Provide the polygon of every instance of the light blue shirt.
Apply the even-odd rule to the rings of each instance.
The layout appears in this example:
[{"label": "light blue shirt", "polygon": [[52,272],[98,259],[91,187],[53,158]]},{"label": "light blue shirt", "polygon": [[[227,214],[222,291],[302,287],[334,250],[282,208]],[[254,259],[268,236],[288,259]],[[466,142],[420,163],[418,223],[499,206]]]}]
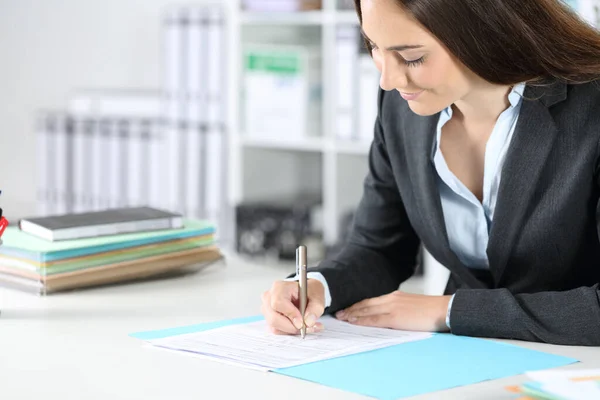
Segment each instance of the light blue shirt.
[{"label": "light blue shirt", "polygon": [[[439,146],[443,127],[451,118],[453,112],[450,106],[441,112],[438,121],[436,138],[432,152],[432,161],[438,176],[438,186],[450,248],[465,265],[471,268],[487,269],[489,265],[486,252],[491,224],[493,218],[504,161],[513,136],[516,124],[519,116],[525,84],[522,83],[514,86],[508,96],[510,106],[500,114],[486,145],[484,163],[483,197],[481,203],[475,196],[449,169]],[[325,288],[325,306],[329,307],[331,303],[331,295],[326,281],[322,274],[314,272],[306,275],[322,282]],[[453,296],[449,304],[446,323],[450,328],[450,314]]]}]

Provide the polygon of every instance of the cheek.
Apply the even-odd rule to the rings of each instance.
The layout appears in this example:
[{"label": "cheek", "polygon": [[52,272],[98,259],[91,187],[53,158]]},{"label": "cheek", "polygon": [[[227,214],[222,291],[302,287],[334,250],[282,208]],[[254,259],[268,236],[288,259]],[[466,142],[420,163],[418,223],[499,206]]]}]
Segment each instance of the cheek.
[{"label": "cheek", "polygon": [[429,59],[421,66],[417,68],[412,72],[411,77],[415,85],[426,89],[437,97],[450,101],[454,101],[456,96],[460,94],[465,85],[464,78],[456,65],[449,60],[442,59]]}]

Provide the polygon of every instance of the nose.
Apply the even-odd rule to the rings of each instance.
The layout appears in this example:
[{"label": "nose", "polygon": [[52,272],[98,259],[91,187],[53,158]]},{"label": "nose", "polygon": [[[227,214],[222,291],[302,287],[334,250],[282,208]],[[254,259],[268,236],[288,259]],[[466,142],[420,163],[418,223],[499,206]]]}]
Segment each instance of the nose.
[{"label": "nose", "polygon": [[378,68],[381,72],[380,85],[383,90],[390,91],[395,89],[407,87],[408,81],[405,65],[401,64],[397,57],[393,54],[387,53],[389,54],[381,54],[378,61]]}]

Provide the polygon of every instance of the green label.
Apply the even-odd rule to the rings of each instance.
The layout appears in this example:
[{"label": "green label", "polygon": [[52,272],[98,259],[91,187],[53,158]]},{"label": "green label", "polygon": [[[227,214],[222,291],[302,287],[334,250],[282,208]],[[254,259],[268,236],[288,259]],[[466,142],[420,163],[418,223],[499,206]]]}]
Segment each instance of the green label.
[{"label": "green label", "polygon": [[301,67],[299,57],[290,54],[272,53],[265,53],[261,54],[253,53],[246,56],[246,69],[250,71],[261,71],[282,74],[299,74]]}]

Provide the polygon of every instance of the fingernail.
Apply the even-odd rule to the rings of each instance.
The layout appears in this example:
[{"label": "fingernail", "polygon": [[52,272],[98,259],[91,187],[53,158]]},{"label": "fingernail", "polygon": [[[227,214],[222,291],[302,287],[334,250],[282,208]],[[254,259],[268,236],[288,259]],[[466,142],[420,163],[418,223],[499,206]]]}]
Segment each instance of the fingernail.
[{"label": "fingernail", "polygon": [[318,323],[311,327],[306,330],[310,333],[317,333],[323,330],[323,325]]},{"label": "fingernail", "polygon": [[292,322],[297,329],[301,329],[302,327],[302,322],[300,318],[294,318]]},{"label": "fingernail", "polygon": [[357,321],[357,317],[351,316],[348,320],[349,322],[353,322]]},{"label": "fingernail", "polygon": [[305,322],[308,327],[312,327],[315,323],[316,322],[316,318],[314,314],[310,314],[305,318]]},{"label": "fingernail", "polygon": [[345,314],[345,311],[340,311],[336,313],[336,317],[339,318],[344,318]]}]

